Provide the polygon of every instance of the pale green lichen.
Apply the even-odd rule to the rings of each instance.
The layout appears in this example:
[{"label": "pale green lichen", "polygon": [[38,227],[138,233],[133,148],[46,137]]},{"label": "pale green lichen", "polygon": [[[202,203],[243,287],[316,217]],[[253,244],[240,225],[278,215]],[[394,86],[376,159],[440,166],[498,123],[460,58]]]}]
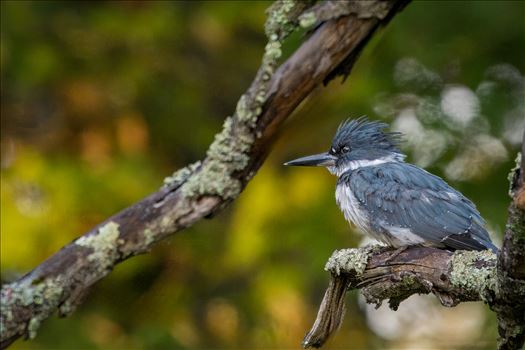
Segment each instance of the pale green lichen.
[{"label": "pale green lichen", "polygon": [[487,296],[491,293],[497,293],[496,255],[488,250],[483,251],[456,251],[453,255],[451,261],[450,283],[455,287],[462,289],[465,293],[474,297],[477,295],[483,300],[487,301]]},{"label": "pale green lichen", "polygon": [[240,192],[242,188],[242,184],[240,180],[232,176],[234,172],[242,170],[247,166],[250,159],[247,154],[250,150],[254,141],[254,137],[248,127],[242,123],[238,123],[234,129],[234,120],[229,116],[225,121],[222,132],[216,135],[214,141],[208,150],[206,160],[202,165],[201,171],[190,177],[186,183],[181,188],[183,194],[188,197],[194,197],[204,195],[216,195],[226,199],[235,198]]},{"label": "pale green lichen", "polygon": [[39,305],[43,305],[47,303],[54,305],[58,303],[60,299],[62,294],[62,290],[61,283],[58,283],[57,279],[53,279],[40,282],[34,285],[32,289],[32,296],[28,299],[32,299],[34,304]]},{"label": "pale green lichen", "polygon": [[29,339],[33,339],[36,338],[37,332],[41,324],[41,321],[43,321],[39,318],[33,318],[29,321],[27,329]]},{"label": "pale green lichen", "polygon": [[294,29],[294,25],[290,21],[290,14],[293,10],[296,5],[296,1],[292,0],[279,0],[281,1],[276,1],[272,7],[269,8],[267,20],[265,24],[265,31],[268,38],[272,40],[281,40],[290,33]]},{"label": "pale green lichen", "polygon": [[317,19],[314,12],[308,12],[303,14],[299,17],[299,23],[301,27],[306,29],[311,27],[312,26],[317,22]]},{"label": "pale green lichen", "polygon": [[88,260],[96,263],[97,270],[101,272],[110,269],[119,255],[118,249],[119,239],[119,224],[111,221],[100,228],[99,229],[97,234],[95,234],[84,236],[76,240],[75,243],[80,246],[91,248],[92,250],[87,257]]},{"label": "pale green lichen", "polygon": [[155,235],[153,231],[149,229],[145,229],[144,232],[144,243],[147,247],[155,241]]},{"label": "pale green lichen", "polygon": [[49,278],[38,281],[30,281],[20,284],[13,285],[12,293],[18,294],[18,300],[23,306],[36,305],[54,305],[58,304],[62,295],[63,291],[61,280],[58,276],[57,278]]},{"label": "pale green lichen", "polygon": [[297,17],[302,10],[309,4],[303,1],[283,0],[278,0],[267,10],[268,16],[265,26],[265,31],[268,41],[263,55],[262,62],[257,78],[256,89],[240,97],[238,102],[235,115],[237,120],[245,124],[251,128],[255,127],[257,118],[262,112],[262,107],[267,98],[268,86],[270,80],[282,55],[282,41],[297,27]]},{"label": "pale green lichen", "polygon": [[172,228],[173,226],[173,219],[171,216],[167,215],[164,215],[161,220],[160,227],[165,230],[168,230]]},{"label": "pale green lichen", "polygon": [[40,280],[36,279],[28,278],[20,282],[9,284],[2,287],[0,302],[2,306],[2,320],[0,330],[0,337],[4,339],[16,332],[16,329],[9,328],[10,322],[14,321],[12,310],[17,307],[31,307],[33,311],[31,319],[27,322],[27,336],[31,339],[35,337],[41,322],[54,312],[57,306],[61,303],[63,296],[63,289],[60,276],[53,278],[48,278]]},{"label": "pale green lichen", "polygon": [[201,165],[201,164],[200,160],[196,162],[191,164],[183,168],[176,171],[170,176],[166,177],[163,182],[165,186],[172,185],[177,186],[183,183],[190,175],[194,173],[197,168]]},{"label": "pale green lichen", "polygon": [[281,57],[282,53],[281,46],[283,45],[278,41],[272,41],[268,42],[265,48],[265,54],[267,58],[273,61],[276,60]]},{"label": "pale green lichen", "polygon": [[62,317],[69,315],[75,311],[76,307],[76,305],[72,302],[74,301],[69,299],[67,300],[59,306],[58,311],[59,309],[59,315]]},{"label": "pale green lichen", "polygon": [[325,270],[334,273],[338,275],[342,273],[355,273],[357,277],[364,272],[368,263],[368,260],[375,247],[366,247],[364,248],[357,248],[336,250],[329,259],[325,266]]},{"label": "pale green lichen", "polygon": [[187,197],[197,197],[205,195],[215,195],[225,199],[233,199],[240,193],[242,186],[240,180],[233,178],[229,172],[228,166],[217,162],[213,162],[211,163],[206,163],[202,172],[191,178],[182,188],[183,195]]},{"label": "pale green lichen", "polygon": [[256,113],[252,112],[248,105],[248,98],[246,94],[242,95],[237,104],[236,109],[236,113],[235,113],[239,121],[244,122],[251,126],[254,126],[256,121],[256,117],[257,117]]},{"label": "pale green lichen", "polygon": [[[214,141],[208,150],[206,160],[201,164],[198,172],[188,178],[181,188],[183,195],[191,198],[207,195],[215,195],[227,200],[235,198],[242,191],[243,183],[235,174],[245,169],[251,159],[249,155],[255,140],[255,135],[260,138],[260,131],[255,130],[257,119],[262,112],[269,88],[269,83],[282,54],[282,40],[292,32],[297,25],[297,16],[308,4],[289,0],[278,0],[269,9],[265,29],[268,40],[263,57],[261,67],[256,79],[256,88],[241,96],[237,104],[234,117],[226,118],[222,131],[216,135]],[[174,181],[170,176],[167,181]],[[178,173],[178,178],[182,175]]]},{"label": "pale green lichen", "polygon": [[[278,59],[282,57],[282,43],[284,39],[294,31],[297,26],[297,17],[302,10],[308,5],[305,1],[283,0],[278,0],[268,10],[268,17],[265,26],[265,32],[268,40],[263,57],[260,69],[262,73],[262,82],[268,83],[276,68],[278,63]],[[253,100],[250,105],[250,109],[255,112],[255,118],[262,112],[262,104],[266,101],[267,95],[265,84],[260,84],[259,88],[253,95]]]}]

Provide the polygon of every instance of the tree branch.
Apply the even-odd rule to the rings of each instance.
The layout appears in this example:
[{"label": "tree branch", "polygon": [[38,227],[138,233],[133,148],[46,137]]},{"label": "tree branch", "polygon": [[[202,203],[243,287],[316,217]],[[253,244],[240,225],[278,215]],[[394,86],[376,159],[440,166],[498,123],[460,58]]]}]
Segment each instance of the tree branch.
[{"label": "tree branch", "polygon": [[525,339],[525,158],[525,132],[522,147],[522,153],[516,158],[516,166],[509,175],[511,203],[508,210],[508,217],[503,244],[498,257],[498,282],[500,301],[490,307],[497,313],[498,321],[498,330],[500,337],[498,344],[499,349],[522,349]]},{"label": "tree branch", "polygon": [[331,273],[331,280],[322,302],[314,325],[302,342],[304,348],[319,347],[323,345],[331,334],[339,328],[344,314],[344,299],[347,290],[361,289],[368,303],[374,303],[379,307],[383,300],[388,300],[390,308],[396,310],[401,302],[413,294],[425,294],[432,293],[437,296],[442,305],[450,307],[465,301],[486,301],[493,298],[497,285],[496,268],[496,255],[488,251],[458,251],[454,253],[441,249],[422,247],[411,247],[399,253],[388,248],[376,246],[335,251],[324,268]]},{"label": "tree branch", "polygon": [[[262,164],[283,122],[314,88],[330,77],[340,74],[346,74],[367,41],[379,26],[385,23],[407,4],[408,0],[368,1],[369,5],[382,4],[376,8],[372,6],[350,6],[330,18],[316,16],[337,1],[327,1],[306,12],[309,2],[283,0],[275,3],[269,10],[266,30],[268,41],[261,65],[251,86],[239,101],[234,115],[226,119],[223,128],[209,148],[205,159],[180,170],[168,178],[161,189],[108,219],[66,246],[19,280],[3,286],[1,291],[0,344],[3,349],[22,335],[33,339],[41,322],[58,310],[60,315],[67,315],[73,311],[91,285],[111,272],[115,265],[135,255],[147,252],[153,244],[193,224],[199,220],[216,214],[237,197]],[[277,69],[283,39],[298,26],[309,27],[318,25],[309,38]]]}]

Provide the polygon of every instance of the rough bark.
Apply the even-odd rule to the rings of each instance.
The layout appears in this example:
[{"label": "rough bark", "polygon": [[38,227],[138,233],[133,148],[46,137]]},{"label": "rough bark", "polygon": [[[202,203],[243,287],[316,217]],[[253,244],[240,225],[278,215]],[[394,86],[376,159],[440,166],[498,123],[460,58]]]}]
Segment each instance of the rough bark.
[{"label": "rough bark", "polygon": [[[497,256],[489,251],[457,251],[453,253],[440,249],[421,247],[411,247],[401,252],[378,247],[373,247],[336,251],[329,260],[325,269],[331,273],[331,279],[320,307],[315,323],[305,337],[302,344],[305,348],[322,346],[339,327],[344,317],[344,300],[347,290],[360,289],[368,302],[379,306],[383,300],[388,300],[390,307],[395,310],[402,301],[414,294],[424,294],[433,293],[444,306],[450,307],[465,301],[483,301],[497,314],[499,336],[498,349],[521,350],[525,339],[525,160],[522,155],[518,155],[516,166],[509,175],[511,201],[503,245]],[[525,155],[525,134],[521,152]]]},{"label": "rough bark", "polygon": [[322,346],[333,332],[339,328],[344,314],[344,300],[347,290],[360,289],[368,302],[379,306],[384,300],[388,300],[389,306],[395,311],[403,300],[414,294],[425,294],[432,293],[437,296],[442,305],[450,307],[466,301],[486,301],[492,299],[497,287],[496,264],[496,255],[488,251],[458,251],[454,253],[441,249],[422,247],[411,247],[401,252],[377,246],[336,251],[329,260],[325,269],[331,273],[331,281],[323,299],[314,325],[304,338],[302,345],[306,348]]},{"label": "rough bark", "polygon": [[[266,31],[268,39],[261,65],[251,86],[240,99],[234,114],[226,119],[223,128],[209,148],[205,159],[185,167],[167,178],[163,187],[135,204],[111,217],[69,244],[20,279],[2,287],[1,296],[0,337],[2,349],[21,336],[35,337],[40,323],[57,311],[62,315],[70,314],[80,302],[90,286],[111,272],[115,265],[135,255],[147,252],[155,243],[203,218],[208,218],[216,214],[237,197],[262,164],[283,122],[314,88],[340,74],[346,75],[364,45],[379,26],[385,23],[407,4],[408,0],[368,1],[366,7],[350,0],[344,7],[328,0],[309,9],[309,2],[276,1],[269,10]],[[299,25],[305,28],[315,28],[301,46],[277,69],[283,39]],[[339,12],[327,17],[330,6],[339,6]]]},{"label": "rough bark", "polygon": [[522,147],[522,152],[516,160],[516,166],[509,175],[511,203],[508,210],[508,217],[503,244],[498,257],[498,277],[499,301],[490,306],[497,313],[498,321],[498,330],[500,337],[498,344],[499,349],[522,349],[525,339],[525,132]]}]

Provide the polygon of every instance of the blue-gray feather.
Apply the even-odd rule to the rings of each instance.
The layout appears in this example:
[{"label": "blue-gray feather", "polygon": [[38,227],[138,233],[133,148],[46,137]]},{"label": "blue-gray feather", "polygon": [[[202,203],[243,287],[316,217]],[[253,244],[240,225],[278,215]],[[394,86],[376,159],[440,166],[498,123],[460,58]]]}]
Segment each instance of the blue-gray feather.
[{"label": "blue-gray feather", "polygon": [[484,227],[484,222],[474,204],[459,192],[455,190],[439,177],[435,176],[416,166],[402,162],[390,162],[375,166],[368,166],[345,172],[338,181],[338,186],[348,186],[363,211],[368,214],[369,226],[376,234],[394,234],[388,231],[393,227],[407,229],[424,240],[430,245],[452,249],[481,250],[488,249],[497,250]]}]

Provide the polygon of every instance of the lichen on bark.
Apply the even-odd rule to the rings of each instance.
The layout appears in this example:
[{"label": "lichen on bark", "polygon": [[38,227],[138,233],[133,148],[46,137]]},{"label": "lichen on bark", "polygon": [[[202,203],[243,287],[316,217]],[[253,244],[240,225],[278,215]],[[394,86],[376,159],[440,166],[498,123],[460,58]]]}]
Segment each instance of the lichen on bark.
[{"label": "lichen on bark", "polygon": [[317,22],[317,18],[314,12],[306,12],[299,17],[299,23],[301,27],[306,29],[311,27]]},{"label": "lichen on bark", "polygon": [[186,181],[186,179],[196,171],[200,166],[202,162],[198,161],[183,168],[176,171],[171,175],[165,178],[163,182],[165,186],[176,187],[176,188]]},{"label": "lichen on bark", "polygon": [[487,249],[486,251],[457,251],[453,254],[450,265],[450,281],[454,287],[462,289],[465,295],[471,295],[473,300],[478,300],[477,296],[487,302],[489,298],[497,292],[497,285],[496,264],[497,256]]},{"label": "lichen on bark", "polygon": [[111,221],[100,227],[96,234],[81,237],[75,241],[75,244],[85,247],[90,248],[91,252],[87,255],[87,259],[93,263],[97,270],[99,272],[103,274],[105,271],[110,270],[119,256],[118,246],[119,248],[119,224]]},{"label": "lichen on bark", "polygon": [[12,310],[16,310],[18,306],[26,307],[30,306],[36,311],[34,312],[22,331],[26,331],[26,337],[32,339],[36,337],[38,329],[42,321],[46,319],[50,314],[54,312],[55,308],[60,302],[63,296],[64,291],[62,286],[63,284],[60,276],[53,278],[48,278],[41,280],[35,280],[29,277],[21,283],[13,283],[2,286],[0,297],[0,303],[7,312],[2,312],[0,319],[0,338],[4,339],[5,335],[14,332],[7,326],[14,324],[10,321],[15,317]]},{"label": "lichen on bark", "polygon": [[266,36],[270,39],[275,35],[274,40],[282,40],[295,29],[297,16],[302,12],[303,6],[307,5],[308,1],[282,0],[278,0],[267,10],[267,20],[265,24],[265,30]]},{"label": "lichen on bark", "polygon": [[188,197],[197,197],[203,195],[215,195],[225,199],[231,199],[236,197],[242,189],[242,184],[240,180],[232,176],[237,171],[243,170],[247,166],[250,159],[248,155],[253,143],[254,138],[248,127],[237,122],[232,117],[228,117],[225,121],[221,132],[215,136],[215,140],[210,146],[207,153],[207,158],[203,163],[200,171],[186,181],[181,189],[183,194]]},{"label": "lichen on bark", "polygon": [[263,110],[269,88],[269,84],[282,53],[282,42],[298,25],[298,16],[309,3],[303,1],[283,0],[277,2],[268,9],[268,16],[265,26],[265,30],[268,40],[262,59],[262,63],[255,80],[248,92],[242,95],[238,102],[233,116],[226,118],[221,132],[216,135],[214,140],[208,150],[206,159],[201,165],[200,169],[182,185],[182,192],[184,196],[193,198],[207,195],[216,196],[226,200],[233,199],[239,195],[243,187],[243,180],[235,176],[248,166],[250,159],[250,152],[257,136],[255,130],[257,121]]},{"label": "lichen on bark", "polygon": [[370,254],[377,247],[371,246],[364,248],[356,248],[336,250],[328,260],[325,266],[325,270],[339,275],[342,273],[354,273],[356,276],[360,276],[365,271]]}]

